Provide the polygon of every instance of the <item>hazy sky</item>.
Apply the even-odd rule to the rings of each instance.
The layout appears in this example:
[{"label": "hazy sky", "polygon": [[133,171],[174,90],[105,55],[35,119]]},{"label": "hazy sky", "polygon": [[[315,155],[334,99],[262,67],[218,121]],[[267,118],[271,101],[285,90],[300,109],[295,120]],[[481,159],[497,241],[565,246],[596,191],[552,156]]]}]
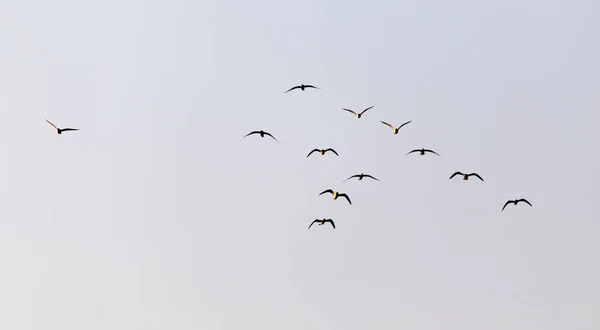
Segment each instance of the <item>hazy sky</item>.
[{"label": "hazy sky", "polygon": [[[594,0],[386,1],[155,1],[7,0],[0,5],[0,154],[0,329],[97,330],[229,329],[592,330],[600,329],[600,239],[600,159],[598,152],[600,109],[600,2]],[[350,194],[354,205],[317,194],[329,188]],[[447,179],[456,170],[479,173],[486,181]],[[260,128],[272,133],[281,142],[242,135]],[[333,147],[341,154],[305,157],[311,149]],[[521,204],[500,211],[505,200],[526,197],[534,207]],[[403,154],[420,147],[435,149],[442,157]],[[362,171],[382,181],[340,181]],[[60,126],[82,129],[58,135],[43,119],[47,118]],[[321,90],[282,92],[300,83],[319,85]],[[332,217],[338,226],[307,226],[316,218]],[[379,120],[399,124],[412,120],[397,136]],[[362,109],[376,105],[359,120],[340,108]]]}]

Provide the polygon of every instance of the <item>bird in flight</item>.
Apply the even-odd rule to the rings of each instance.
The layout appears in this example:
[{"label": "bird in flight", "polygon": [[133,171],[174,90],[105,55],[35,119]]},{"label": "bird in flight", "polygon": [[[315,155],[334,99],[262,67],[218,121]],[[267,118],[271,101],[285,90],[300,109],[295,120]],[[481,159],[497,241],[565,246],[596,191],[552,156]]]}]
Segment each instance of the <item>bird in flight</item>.
[{"label": "bird in flight", "polygon": [[477,173],[473,173],[467,174],[458,171],[451,175],[452,176],[448,179],[452,179],[455,176],[459,175],[463,176],[463,180],[469,180],[467,179],[471,176],[474,176],[478,178],[482,181],[484,181]]},{"label": "bird in flight", "polygon": [[363,114],[367,111],[374,107],[374,105],[363,110],[362,112],[358,113],[350,109],[344,108],[341,109],[344,110],[354,114],[356,117],[360,119]]},{"label": "bird in flight", "polygon": [[258,131],[253,131],[244,136],[244,138],[250,135],[254,134],[258,134],[262,137],[265,137],[263,136],[267,135],[271,137],[276,141],[279,142],[274,136],[269,133],[262,130]]},{"label": "bird in flight", "polygon": [[321,89],[317,87],[312,85],[308,85],[300,84],[302,85],[295,86],[291,88],[285,92],[283,93],[286,93],[295,89],[301,89],[303,91],[307,88]]},{"label": "bird in flight", "polygon": [[392,124],[382,121],[380,122],[390,127],[394,132],[394,134],[398,134],[399,130],[404,126],[411,122],[413,120],[406,122],[400,126],[396,128]]},{"label": "bird in flight", "polygon": [[414,152],[419,152],[421,156],[422,155],[423,155],[427,152],[433,153],[439,156],[441,156],[434,151],[429,149],[420,148],[422,149],[416,149],[411,151],[406,154],[405,155],[405,156]]},{"label": "bird in flight", "polygon": [[51,122],[46,119],[47,122],[57,130],[57,134],[62,134],[62,132],[69,131],[77,131],[80,129],[69,128],[65,128],[63,129],[59,128]]},{"label": "bird in flight", "polygon": [[327,148],[329,149],[314,149],[306,156],[309,157],[312,153],[317,152],[321,153],[321,155],[324,155],[327,151],[331,151],[332,152],[337,156],[339,156],[337,152],[333,149],[331,148]]},{"label": "bird in flight", "polygon": [[335,200],[339,197],[344,197],[350,203],[348,204],[352,204],[350,198],[344,193],[334,192],[333,190],[329,189],[324,191],[319,194],[320,195],[327,193],[331,193],[333,195],[333,199]]},{"label": "bird in flight", "polygon": [[381,181],[380,180],[370,175],[361,173],[352,176],[343,181],[344,182],[351,179],[355,177],[357,177],[359,181],[366,177],[369,178],[373,179],[377,181]]},{"label": "bird in flight", "polygon": [[524,202],[529,205],[532,206],[532,204],[530,202],[523,198],[519,199],[511,200],[509,200],[505,203],[502,209],[502,212],[507,205],[512,203],[512,204],[516,205],[520,202]]},{"label": "bird in flight", "polygon": [[333,227],[335,230],[335,225],[332,219],[328,219],[322,218],[324,219],[317,219],[312,222],[309,226],[308,229],[310,229],[310,227],[315,223],[319,223],[317,224],[322,225],[329,222]]}]

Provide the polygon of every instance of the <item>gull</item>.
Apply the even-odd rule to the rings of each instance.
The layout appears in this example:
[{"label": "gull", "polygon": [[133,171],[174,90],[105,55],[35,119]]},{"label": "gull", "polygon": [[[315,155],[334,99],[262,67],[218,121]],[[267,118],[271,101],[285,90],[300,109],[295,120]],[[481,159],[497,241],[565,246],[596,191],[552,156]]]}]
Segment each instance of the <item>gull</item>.
[{"label": "gull", "polygon": [[478,178],[482,181],[484,181],[477,173],[473,173],[467,174],[458,171],[451,175],[452,176],[448,179],[452,179],[454,176],[459,175],[463,176],[463,180],[468,180],[469,175],[470,176],[474,176]]},{"label": "gull", "polygon": [[377,181],[381,181],[380,180],[370,175],[361,173],[359,174],[354,175],[343,181],[344,182],[351,179],[352,178],[357,177],[359,181],[363,179],[365,177],[373,179]]},{"label": "gull", "polygon": [[394,127],[392,124],[382,121],[380,122],[390,127],[394,132],[394,134],[398,134],[399,130],[404,126],[411,122],[413,120],[406,122],[398,127],[399,128]]},{"label": "gull", "polygon": [[51,122],[50,121],[46,119],[47,122],[57,130],[57,134],[62,134],[62,132],[69,131],[77,131],[80,129],[69,128],[65,128],[63,129],[59,128]]},{"label": "gull", "polygon": [[362,112],[358,113],[350,109],[344,108],[341,109],[344,110],[354,114],[356,117],[360,119],[363,114],[367,111],[374,107],[374,105],[363,110]]},{"label": "gull", "polygon": [[327,148],[329,149],[314,149],[306,156],[309,157],[312,153],[317,152],[321,153],[321,155],[324,155],[327,151],[331,151],[332,152],[337,156],[339,156],[337,152],[333,149],[331,148]]},{"label": "gull", "polygon": [[308,229],[310,229],[310,227],[315,223],[319,223],[317,224],[322,225],[328,222],[331,223],[331,224],[335,230],[335,225],[332,219],[328,219],[322,218],[324,219],[317,219],[312,222],[309,226]]},{"label": "gull", "polygon": [[317,87],[312,85],[308,85],[300,84],[302,85],[295,86],[291,88],[285,92],[283,93],[286,93],[295,89],[301,89],[303,91],[307,88],[321,89]]},{"label": "gull", "polygon": [[271,137],[276,141],[279,142],[276,138],[269,133],[262,130],[258,131],[253,131],[244,136],[244,138],[250,135],[254,134],[258,134],[262,137],[265,137],[263,136],[267,135]]},{"label": "gull", "polygon": [[530,202],[523,198],[519,199],[511,200],[509,200],[505,203],[502,209],[502,212],[507,205],[512,203],[512,204],[516,205],[520,202],[524,202],[529,205],[532,206]]},{"label": "gull", "polygon": [[421,156],[422,155],[423,155],[427,152],[433,153],[439,156],[435,151],[428,149],[420,148],[422,149],[417,149],[413,150],[406,154],[405,155],[405,156],[411,153],[415,152],[419,152]]},{"label": "gull", "polygon": [[350,203],[348,204],[352,204],[350,198],[344,193],[334,192],[333,190],[329,189],[320,193],[319,195],[321,195],[325,193],[330,193],[333,195],[333,199],[335,200],[339,197],[344,197]]}]

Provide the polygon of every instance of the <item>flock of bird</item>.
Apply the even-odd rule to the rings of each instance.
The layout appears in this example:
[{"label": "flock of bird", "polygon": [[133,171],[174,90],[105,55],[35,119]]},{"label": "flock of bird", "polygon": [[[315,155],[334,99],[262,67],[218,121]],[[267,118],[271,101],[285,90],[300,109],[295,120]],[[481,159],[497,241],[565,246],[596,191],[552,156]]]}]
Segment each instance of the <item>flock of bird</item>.
[{"label": "flock of bird", "polygon": [[[331,189],[328,189],[321,192],[318,196],[325,194],[331,194],[335,201],[339,198],[343,198],[352,206],[351,198],[345,193],[338,192]],[[462,176],[463,180],[467,180],[472,176],[484,181],[482,177],[477,173],[465,173],[458,171],[451,175],[449,180],[457,176]],[[275,141],[279,142],[272,134],[263,130],[257,130],[246,134],[243,138],[256,134],[263,138],[267,136],[271,137]],[[368,178],[376,181],[380,180],[369,174],[360,173],[351,176],[343,181],[344,182],[356,177],[359,181]],[[312,221],[308,228],[309,230],[313,224],[323,225],[328,222],[335,230],[335,224],[332,219],[324,218]],[[382,120],[381,123],[391,128],[394,134],[398,134],[401,128],[413,121],[409,120],[398,127]],[[307,158],[316,152],[325,155],[328,151],[338,156],[340,155],[331,147],[326,149],[314,149],[308,153]],[[408,152],[405,156],[416,152],[420,155],[424,155],[430,153],[440,156],[438,153],[430,149],[420,148]],[[512,204],[516,205],[522,202],[532,206],[530,202],[523,198],[511,200],[506,201],[501,210],[503,212],[507,205]],[[354,114],[359,120],[369,110],[375,106],[371,106],[359,112],[345,108],[341,110]],[[307,89],[321,89],[315,86],[302,84],[293,87],[283,93],[287,93],[297,89],[304,91]],[[51,126],[56,129],[57,134],[70,131],[77,131],[80,129],[72,128],[59,128],[53,123],[46,119]]]},{"label": "flock of bird", "polygon": [[[351,206],[352,204],[350,197],[345,193],[338,192],[331,189],[328,189],[321,192],[319,195],[330,193],[335,201],[339,198],[344,198]],[[484,181],[482,177],[477,173],[465,173],[457,171],[451,175],[449,179],[451,179],[457,176],[462,176],[463,180],[467,180],[472,176]],[[315,148],[307,154],[307,158],[316,152],[325,155],[325,153],[330,152],[338,156],[340,155],[332,148],[322,149]],[[308,228],[309,230],[315,222],[319,225],[323,225],[326,223],[330,223],[335,230],[335,223],[332,219],[324,218],[322,219],[316,219],[311,222]],[[381,121],[381,123],[391,128],[394,134],[398,134],[401,128],[413,121],[410,120],[397,127],[385,121]],[[359,119],[369,110],[375,106],[373,105],[359,112],[357,112],[351,109],[342,108],[342,110],[353,114]],[[306,85],[302,84],[288,89],[284,94],[297,89],[304,91],[307,89],[321,89],[313,85]],[[438,153],[430,149],[420,148],[408,152],[405,156],[416,152],[420,155],[424,155],[427,153],[431,153],[440,156]],[[279,142],[272,134],[262,130],[256,130],[245,135],[244,138],[257,133],[261,137],[269,136],[276,141]],[[520,201],[532,206],[530,202],[523,198],[518,199],[510,200],[506,201],[501,210],[503,212],[507,205],[512,204],[517,205]],[[359,174],[353,175],[343,181],[344,182],[353,178],[360,180],[364,178],[369,178],[378,181],[380,180],[368,174],[361,173]]]}]

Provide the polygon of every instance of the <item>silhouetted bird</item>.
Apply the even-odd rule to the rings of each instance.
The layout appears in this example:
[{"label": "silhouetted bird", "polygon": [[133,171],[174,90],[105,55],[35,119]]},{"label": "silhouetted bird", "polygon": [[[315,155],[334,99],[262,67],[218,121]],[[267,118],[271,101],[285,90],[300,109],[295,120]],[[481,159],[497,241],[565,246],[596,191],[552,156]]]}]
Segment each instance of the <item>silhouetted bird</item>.
[{"label": "silhouetted bird", "polygon": [[307,88],[321,89],[317,87],[312,85],[308,85],[300,84],[302,85],[295,86],[291,88],[285,92],[283,93],[286,93],[295,89],[301,89],[303,91]]},{"label": "silhouetted bird", "polygon": [[258,134],[262,137],[265,137],[263,136],[267,135],[271,137],[276,141],[279,142],[276,138],[269,133],[262,130],[258,131],[255,131],[251,132],[244,136],[244,138],[253,134]]},{"label": "silhouetted bird", "polygon": [[459,175],[463,176],[463,180],[469,180],[467,179],[471,176],[474,176],[478,178],[482,181],[484,181],[477,173],[473,173],[467,174],[458,171],[451,175],[452,176],[448,179],[452,179],[454,176]]},{"label": "silhouetted bird", "polygon": [[362,112],[358,113],[350,109],[344,108],[341,109],[344,110],[354,114],[357,118],[361,118],[362,115],[367,111],[374,107],[374,105],[363,110]]},{"label": "silhouetted bird", "polygon": [[392,124],[382,121],[381,122],[386,125],[390,127],[394,132],[394,134],[398,134],[399,130],[404,126],[411,122],[413,120],[406,122],[397,128],[395,128]]},{"label": "silhouetted bird", "polygon": [[425,149],[421,148],[422,149],[416,149],[411,151],[406,154],[405,155],[405,156],[414,152],[418,152],[421,154],[419,155],[423,155],[427,152],[433,153],[439,156],[441,156],[434,151],[429,149]]},{"label": "silhouetted bird", "polygon": [[65,128],[63,129],[59,128],[51,122],[46,119],[47,122],[56,129],[58,134],[62,134],[62,132],[71,131],[77,131],[80,129],[69,128]]},{"label": "silhouetted bird", "polygon": [[352,178],[357,177],[359,181],[366,177],[369,178],[373,179],[377,181],[381,181],[380,180],[370,175],[361,173],[352,176],[343,181],[344,182],[351,179]]},{"label": "silhouetted bird", "polygon": [[314,149],[306,156],[309,157],[312,153],[317,152],[321,153],[321,155],[324,155],[327,151],[331,151],[332,152],[337,156],[339,156],[337,152],[333,149],[331,148],[327,148],[329,149]]},{"label": "silhouetted bird", "polygon": [[327,193],[331,193],[333,195],[333,199],[335,200],[339,197],[344,197],[350,203],[348,204],[352,204],[350,198],[344,193],[334,192],[333,190],[329,189],[324,191],[319,194],[320,195]]},{"label": "silhouetted bird", "polygon": [[521,198],[521,199],[510,200],[505,203],[502,209],[502,212],[507,205],[512,203],[512,204],[516,205],[520,202],[524,202],[529,205],[532,206],[530,202],[525,199]]},{"label": "silhouetted bird", "polygon": [[335,225],[332,219],[327,219],[323,218],[325,219],[317,219],[312,222],[309,226],[308,229],[310,229],[310,227],[315,223],[319,223],[317,224],[322,225],[326,223],[331,223],[331,224],[335,230]]}]

